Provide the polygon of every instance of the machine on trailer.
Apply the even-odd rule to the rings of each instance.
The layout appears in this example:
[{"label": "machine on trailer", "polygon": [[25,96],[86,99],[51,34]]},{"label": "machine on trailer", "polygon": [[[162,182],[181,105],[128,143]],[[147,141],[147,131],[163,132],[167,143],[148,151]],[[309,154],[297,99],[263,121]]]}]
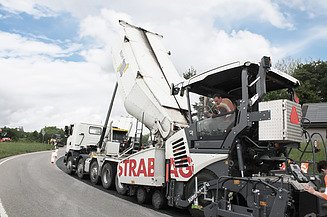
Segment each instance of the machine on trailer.
[{"label": "machine on trailer", "polygon": [[[104,126],[106,128],[110,115],[117,89],[122,97],[127,112],[144,124],[152,133],[152,141],[145,147],[137,137],[113,141],[103,129],[97,149],[84,155],[76,154],[74,159],[80,159],[80,173],[89,173],[92,184],[101,181],[104,188],[115,187],[120,194],[136,195],[138,203],[144,203],[150,199],[154,207],[158,209],[166,205],[189,209],[191,215],[222,216],[301,216],[327,213],[320,206],[320,200],[304,191],[304,184],[320,187],[320,180],[315,176],[309,177],[302,173],[299,166],[289,158],[289,148],[298,148],[302,139],[301,116],[301,108],[295,99],[294,89],[300,82],[287,74],[271,70],[270,57],[263,57],[259,63],[247,62],[243,64],[233,63],[199,74],[187,80],[181,78],[169,58],[170,54],[162,45],[162,36],[120,21],[125,30],[120,49],[113,52],[113,62],[118,79]],[[236,110],[226,113],[214,115],[209,101],[217,93],[234,102]],[[290,98],[264,102],[264,96],[268,92],[287,88]],[[198,109],[198,119],[194,120],[191,110],[192,93],[203,99],[203,115],[199,115],[201,109]],[[285,170],[280,169],[281,164],[285,165]]]}]

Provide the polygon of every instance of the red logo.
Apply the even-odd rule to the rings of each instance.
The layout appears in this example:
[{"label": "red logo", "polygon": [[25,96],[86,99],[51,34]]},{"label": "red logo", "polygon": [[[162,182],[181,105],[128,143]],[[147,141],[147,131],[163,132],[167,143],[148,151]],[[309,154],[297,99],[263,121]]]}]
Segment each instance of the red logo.
[{"label": "red logo", "polygon": [[154,177],[154,169],[155,159],[153,158],[142,159],[144,158],[138,160],[134,159],[130,159],[124,160],[121,162],[120,162],[118,167],[119,171],[119,176],[130,176],[137,177],[141,176],[146,177]]},{"label": "red logo", "polygon": [[294,124],[299,124],[299,119],[296,107],[294,106],[293,105],[292,110],[290,116],[290,122]]},{"label": "red logo", "polygon": [[170,171],[170,175],[174,177],[175,178],[179,177],[188,178],[192,176],[194,171],[194,167],[192,163],[192,159],[189,157],[187,157],[188,163],[189,166],[185,167],[181,167],[177,168],[175,166],[175,162],[173,158],[170,158],[170,164],[171,166]]}]

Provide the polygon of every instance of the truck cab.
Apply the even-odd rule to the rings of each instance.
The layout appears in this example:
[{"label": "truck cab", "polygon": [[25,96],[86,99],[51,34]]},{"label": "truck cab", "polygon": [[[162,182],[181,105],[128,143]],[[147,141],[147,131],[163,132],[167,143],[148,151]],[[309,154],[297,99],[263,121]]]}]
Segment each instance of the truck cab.
[{"label": "truck cab", "polygon": [[[74,173],[77,169],[80,159],[84,159],[88,158],[91,153],[97,151],[99,141],[103,130],[103,126],[95,124],[85,123],[76,123],[69,126],[65,126],[65,135],[67,139],[66,151],[64,159],[64,163],[66,163],[67,168],[67,172],[70,174]],[[127,139],[128,130],[117,127],[112,126],[112,121],[104,134],[105,133],[106,137],[106,141],[110,144],[114,144],[118,145]]]},{"label": "truck cab", "polygon": [[69,150],[73,150],[80,151],[84,149],[95,147],[95,151],[98,141],[99,141],[102,130],[102,126],[100,125],[85,123],[74,123],[76,124],[72,124],[69,126],[65,126],[65,134],[67,138],[67,143],[66,152],[69,152]]}]

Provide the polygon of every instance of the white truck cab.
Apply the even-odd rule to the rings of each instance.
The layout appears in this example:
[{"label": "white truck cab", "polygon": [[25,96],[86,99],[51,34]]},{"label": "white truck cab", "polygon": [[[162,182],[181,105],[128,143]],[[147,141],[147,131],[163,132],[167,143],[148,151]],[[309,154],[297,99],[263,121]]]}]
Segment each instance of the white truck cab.
[{"label": "white truck cab", "polygon": [[[67,142],[65,155],[64,159],[64,163],[66,163],[68,173],[71,174],[75,171],[80,160],[84,163],[84,159],[88,158],[90,154],[96,152],[97,150],[101,135],[104,128],[100,125],[87,123],[76,123],[69,126],[65,126],[65,134],[67,137]],[[121,128],[112,126],[112,122],[111,121],[106,129],[105,135],[105,139],[108,153],[119,153],[119,150],[122,143],[127,140],[128,134],[130,130],[122,129]]]},{"label": "white truck cab", "polygon": [[66,153],[70,150],[80,150],[87,147],[92,146],[96,147],[96,146],[99,141],[101,134],[102,130],[102,126],[100,125],[93,124],[87,123],[76,123],[65,127],[65,132],[66,136],[68,136],[67,140]]}]

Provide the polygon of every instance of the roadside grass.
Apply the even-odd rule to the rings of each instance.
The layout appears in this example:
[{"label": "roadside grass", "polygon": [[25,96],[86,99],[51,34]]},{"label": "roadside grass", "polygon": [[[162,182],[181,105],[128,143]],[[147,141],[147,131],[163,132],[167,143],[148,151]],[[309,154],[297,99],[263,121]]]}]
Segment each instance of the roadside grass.
[{"label": "roadside grass", "polygon": [[29,142],[31,143],[25,142],[1,142],[0,145],[0,159],[3,158],[15,155],[27,153],[41,151],[50,150],[54,147],[52,145],[48,144],[39,143],[35,142]]},{"label": "roadside grass", "polygon": [[[313,172],[313,157],[312,148],[310,144],[307,149],[307,152],[311,152],[309,153],[304,153],[304,154],[300,162],[300,158],[302,154],[302,152],[296,149],[292,149],[289,156],[292,160],[294,160],[298,163],[307,162],[309,162],[309,173],[312,174]],[[324,148],[322,142],[319,146],[320,151],[316,152],[315,155],[315,160],[317,163],[322,160],[326,160],[326,156]],[[307,144],[303,143],[301,145],[301,150],[304,151],[306,145]],[[316,171],[315,171],[316,173],[318,172]]]}]

